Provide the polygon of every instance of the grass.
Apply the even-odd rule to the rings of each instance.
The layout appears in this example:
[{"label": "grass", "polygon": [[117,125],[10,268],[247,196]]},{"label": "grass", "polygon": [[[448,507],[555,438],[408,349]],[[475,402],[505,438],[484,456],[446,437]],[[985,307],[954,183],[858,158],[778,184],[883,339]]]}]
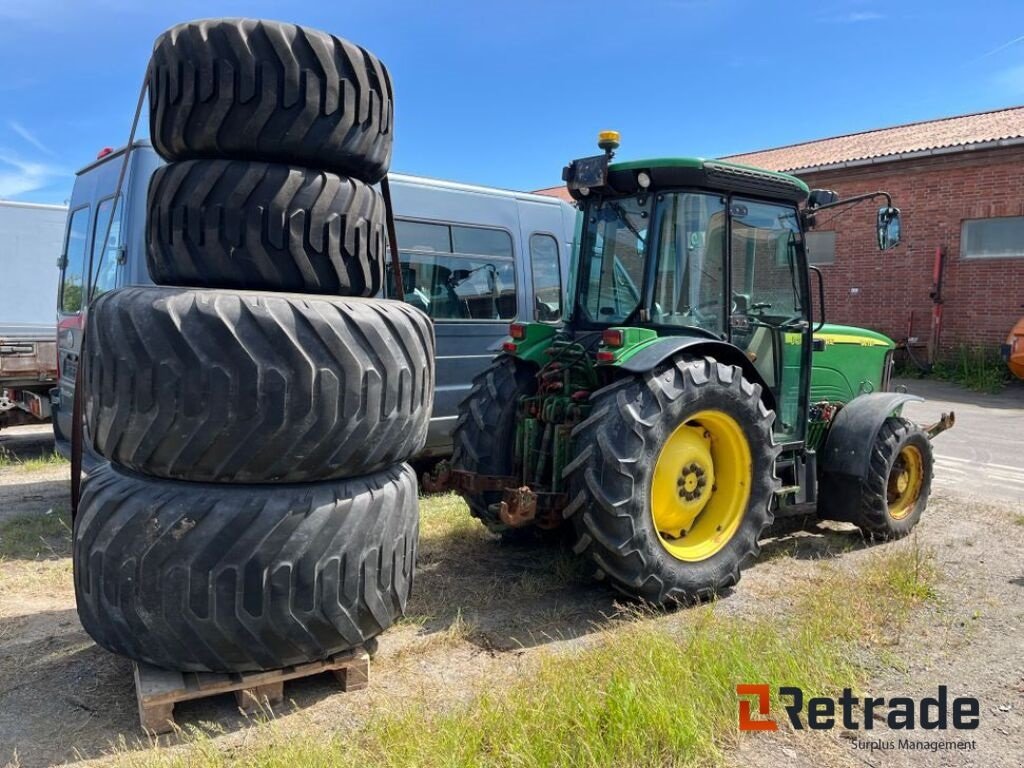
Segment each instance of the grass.
[{"label": "grass", "polygon": [[60,507],[56,507],[41,515],[28,515],[12,519],[0,524],[0,559],[23,559],[28,560],[44,558],[65,557],[70,556],[71,538],[70,521],[66,512]]},{"label": "grass", "polygon": [[68,465],[68,461],[55,450],[41,456],[23,459],[4,448],[0,448],[0,469],[9,468],[16,468],[31,472]]},{"label": "grass", "polygon": [[932,372],[936,379],[954,382],[974,391],[993,393],[1000,392],[1010,379],[1010,375],[1005,363],[992,348],[960,346],[950,355],[937,362]]},{"label": "grass", "polygon": [[450,768],[485,766],[689,766],[721,764],[736,741],[736,684],[741,683],[798,684],[808,696],[859,686],[867,672],[858,660],[870,652],[892,656],[913,608],[933,598],[936,574],[931,553],[912,540],[869,556],[855,571],[824,565],[814,579],[796,587],[792,611],[782,615],[738,617],[704,606],[656,621],[644,612],[563,651],[539,650],[515,681],[490,680],[465,703],[444,707],[427,695],[373,705],[363,725],[344,732],[323,732],[301,724],[270,721],[246,734],[244,743],[223,751],[210,735],[193,734],[186,749],[119,753],[125,763],[142,768],[284,768],[288,766],[443,766]]},{"label": "grass", "polygon": [[1024,526],[1024,514],[1020,513],[1014,513],[1013,519],[1013,523],[1018,526]]}]

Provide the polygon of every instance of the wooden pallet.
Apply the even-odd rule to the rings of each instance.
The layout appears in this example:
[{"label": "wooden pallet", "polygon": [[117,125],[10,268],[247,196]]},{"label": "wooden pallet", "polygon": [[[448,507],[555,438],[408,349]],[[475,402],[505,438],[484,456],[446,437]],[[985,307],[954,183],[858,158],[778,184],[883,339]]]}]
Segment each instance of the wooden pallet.
[{"label": "wooden pallet", "polygon": [[174,728],[173,710],[176,703],[234,692],[238,707],[249,714],[268,704],[272,705],[283,701],[283,686],[286,681],[329,672],[333,673],[344,692],[365,689],[369,682],[369,655],[361,650],[335,655],[324,661],[313,662],[265,672],[230,674],[175,672],[140,663],[133,663],[137,701],[141,726],[148,732],[156,734],[171,732]]}]

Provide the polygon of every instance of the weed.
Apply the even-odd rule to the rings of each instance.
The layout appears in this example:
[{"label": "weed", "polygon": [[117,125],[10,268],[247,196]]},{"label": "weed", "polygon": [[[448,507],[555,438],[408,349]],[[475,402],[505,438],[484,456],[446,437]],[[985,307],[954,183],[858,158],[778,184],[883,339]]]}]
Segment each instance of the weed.
[{"label": "weed", "polygon": [[994,393],[999,392],[1011,378],[1005,363],[993,349],[985,347],[972,347],[963,345],[956,348],[953,353],[936,362],[932,372],[935,378],[954,382],[974,391]]},{"label": "weed", "polygon": [[55,450],[38,457],[23,459],[5,448],[0,447],[0,469],[7,468],[16,468],[32,472],[68,465],[69,461]]},{"label": "weed", "polygon": [[931,553],[913,542],[874,557],[856,576],[832,568],[797,596],[794,613],[786,619],[726,617],[711,604],[685,614],[690,621],[671,629],[658,622],[636,620],[610,625],[592,642],[568,650],[539,652],[537,666],[508,684],[491,683],[467,703],[441,709],[425,694],[399,706],[378,706],[356,732],[312,735],[272,721],[255,730],[244,746],[223,752],[210,738],[198,737],[187,751],[158,749],[145,754],[122,754],[129,764],[146,768],[211,768],[222,766],[273,768],[295,765],[330,766],[512,766],[527,768],[554,765],[594,766],[703,765],[720,763],[736,738],[736,684],[742,682],[781,681],[804,688],[808,696],[856,686],[863,671],[854,661],[859,646],[884,648],[912,608],[931,597],[934,572]]},{"label": "weed", "polygon": [[70,520],[63,508],[58,506],[41,515],[29,515],[12,519],[0,524],[0,558],[11,559],[46,559],[64,557],[70,554],[71,538]]}]

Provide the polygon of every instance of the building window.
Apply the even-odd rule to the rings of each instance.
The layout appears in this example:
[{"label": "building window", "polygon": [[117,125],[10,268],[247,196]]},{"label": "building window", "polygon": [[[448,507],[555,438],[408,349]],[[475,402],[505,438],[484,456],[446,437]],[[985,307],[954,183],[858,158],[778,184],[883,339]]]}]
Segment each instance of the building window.
[{"label": "building window", "polygon": [[808,263],[812,265],[829,265],[835,263],[835,255],[836,233],[832,231],[812,231],[805,234],[805,245],[807,252]]},{"label": "building window", "polygon": [[[505,230],[398,220],[396,224],[405,300],[425,312],[434,320],[508,320],[516,317],[517,303],[512,237]],[[388,295],[392,294],[393,282],[388,265],[385,283]]]},{"label": "building window", "polygon": [[555,322],[561,318],[561,275],[557,240],[549,234],[532,234],[529,241],[533,281],[535,314],[536,319],[543,322]]},{"label": "building window", "polygon": [[1024,217],[1001,217],[985,219],[964,220],[962,226],[961,249],[961,257],[966,259],[999,258],[1015,258],[1024,257]]}]

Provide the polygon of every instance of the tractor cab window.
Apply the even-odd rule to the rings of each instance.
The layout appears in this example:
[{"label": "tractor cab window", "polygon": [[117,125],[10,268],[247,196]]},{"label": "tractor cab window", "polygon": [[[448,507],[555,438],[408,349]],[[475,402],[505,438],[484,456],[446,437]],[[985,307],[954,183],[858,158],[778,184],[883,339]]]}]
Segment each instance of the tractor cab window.
[{"label": "tractor cab window", "polygon": [[579,302],[580,309],[590,321],[610,325],[623,322],[639,307],[642,296],[643,275],[650,223],[651,196],[645,195],[639,197],[607,199],[587,208],[583,239],[581,267],[584,271]]},{"label": "tractor cab window", "polygon": [[777,326],[801,319],[803,315],[800,299],[796,248],[800,233],[796,211],[794,207],[734,199],[732,206],[732,268],[733,316],[743,315]]},{"label": "tractor cab window", "polygon": [[724,338],[725,321],[724,302],[725,205],[719,195],[691,193],[658,194],[659,218],[659,249],[655,272],[655,287],[652,319],[655,324],[701,328]]},{"label": "tractor cab window", "polygon": [[804,335],[808,332],[802,295],[798,254],[802,241],[795,207],[733,198],[731,205],[731,267],[732,301],[730,323],[731,340],[747,355],[776,396],[779,408],[776,432],[782,440],[798,438],[802,427],[800,413],[800,373],[804,351]]}]

